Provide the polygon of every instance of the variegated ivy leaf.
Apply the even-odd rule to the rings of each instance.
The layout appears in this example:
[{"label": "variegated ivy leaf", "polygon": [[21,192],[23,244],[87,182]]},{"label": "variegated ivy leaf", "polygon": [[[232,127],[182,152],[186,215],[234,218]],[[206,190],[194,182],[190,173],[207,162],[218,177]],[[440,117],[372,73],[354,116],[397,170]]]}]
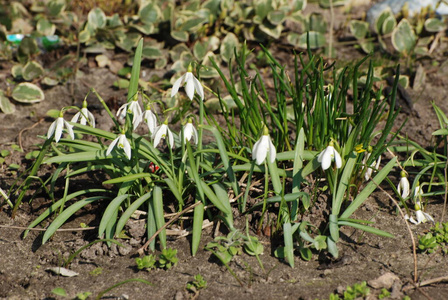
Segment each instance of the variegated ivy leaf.
[{"label": "variegated ivy leaf", "polygon": [[64,0],[51,0],[47,2],[47,7],[49,15],[53,17],[59,16],[65,9],[66,5],[66,1]]},{"label": "variegated ivy leaf", "polygon": [[333,7],[339,6],[346,5],[347,1],[348,0],[319,0],[319,5],[324,8],[330,8],[332,4]]},{"label": "variegated ivy leaf", "polygon": [[280,38],[280,36],[283,30],[283,26],[281,24],[276,26],[268,23],[266,22],[265,22],[259,26],[260,30],[267,35],[276,39]]},{"label": "variegated ivy leaf", "polygon": [[24,82],[26,83],[21,83],[19,84],[13,89],[12,94],[13,99],[17,101],[17,102],[26,103],[36,103],[41,101],[45,99],[44,93],[43,92],[37,85],[30,83]]},{"label": "variegated ivy leaf", "polygon": [[0,109],[3,113],[7,114],[11,114],[15,112],[16,109],[14,104],[4,95],[3,91],[0,91]]},{"label": "variegated ivy leaf", "polygon": [[141,7],[138,13],[140,20],[145,24],[152,24],[156,23],[159,18],[162,14],[161,10],[157,4],[153,2],[150,2],[145,4],[145,5]]},{"label": "variegated ivy leaf", "polygon": [[22,75],[25,80],[30,81],[31,81],[41,76],[44,72],[44,70],[42,66],[38,63],[34,61],[30,61],[23,67],[22,71]]},{"label": "variegated ivy leaf", "polygon": [[189,36],[188,32],[184,31],[171,31],[171,36],[176,40],[183,42],[187,42],[189,38]]},{"label": "variegated ivy leaf", "polygon": [[351,20],[349,25],[350,31],[356,39],[364,39],[369,29],[369,23],[364,21],[355,20]]},{"label": "variegated ivy leaf", "polygon": [[325,33],[327,30],[327,24],[323,15],[318,13],[313,13],[309,15],[308,24],[308,30],[310,31],[314,31],[322,33]]},{"label": "variegated ivy leaf", "polygon": [[106,25],[106,17],[105,13],[99,8],[97,7],[93,9],[88,13],[88,22],[90,26],[94,29],[100,28],[104,28]]},{"label": "variegated ivy leaf", "polygon": [[386,9],[382,11],[375,21],[374,26],[375,33],[382,34],[382,27],[384,22],[387,18],[392,17],[394,18],[394,15],[391,10],[390,7],[387,7]]},{"label": "variegated ivy leaf", "polygon": [[176,61],[180,60],[182,53],[191,53],[190,50],[185,44],[181,43],[176,45],[169,51],[170,56],[172,61],[176,62]]},{"label": "variegated ivy leaf", "polygon": [[282,23],[285,20],[286,16],[285,12],[281,10],[277,10],[273,11],[270,11],[267,16],[268,19],[270,23],[274,25],[278,25]]},{"label": "variegated ivy leaf", "polygon": [[36,25],[36,30],[41,34],[45,36],[55,35],[54,34],[56,29],[55,25],[46,19],[42,18],[41,20],[40,18]]},{"label": "variegated ivy leaf", "polygon": [[414,48],[417,39],[415,35],[414,31],[407,19],[402,19],[393,31],[392,34],[392,44],[395,49],[401,53],[405,54],[409,54],[409,52]]},{"label": "variegated ivy leaf", "polygon": [[228,63],[230,59],[234,56],[234,51],[238,49],[239,43],[238,39],[234,33],[230,32],[229,32],[223,40],[220,49],[220,53],[223,60],[224,61]]},{"label": "variegated ivy leaf", "polygon": [[147,46],[145,46],[142,51],[142,56],[149,59],[157,59],[163,57],[163,54],[161,50],[155,47]]},{"label": "variegated ivy leaf", "polygon": [[16,79],[18,78],[22,78],[23,77],[22,73],[23,75],[23,69],[22,65],[18,64],[16,65],[15,65],[11,68],[11,72],[12,76]]},{"label": "variegated ivy leaf", "polygon": [[397,22],[394,16],[388,16],[384,21],[381,28],[381,32],[383,35],[390,34],[396,26],[397,24]]},{"label": "variegated ivy leaf", "polygon": [[439,32],[445,30],[447,26],[446,25],[442,20],[435,18],[430,18],[426,20],[424,24],[425,28],[426,31],[431,32]]}]

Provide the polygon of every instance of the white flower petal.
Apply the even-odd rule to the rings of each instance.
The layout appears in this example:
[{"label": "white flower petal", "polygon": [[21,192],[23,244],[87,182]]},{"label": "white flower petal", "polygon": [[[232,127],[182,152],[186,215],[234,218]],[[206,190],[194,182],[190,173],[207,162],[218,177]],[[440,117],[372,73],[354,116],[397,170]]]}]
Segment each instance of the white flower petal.
[{"label": "white flower petal", "polygon": [[167,130],[168,140],[171,147],[172,148],[176,147],[175,146],[174,141],[174,137],[171,131],[168,127],[167,125]]},{"label": "white flower petal", "polygon": [[68,122],[64,120],[64,123],[67,130],[69,134],[69,135],[73,141],[75,138],[74,133],[72,127],[73,129],[73,125],[69,124]]},{"label": "white flower petal", "polygon": [[397,190],[400,195],[401,193],[402,198],[407,198],[410,194],[410,184],[407,178],[408,177],[401,177],[400,181],[397,187]]},{"label": "white flower petal", "polygon": [[274,162],[276,158],[276,149],[272,142],[270,138],[268,139],[269,145],[267,146],[269,146],[270,162],[273,163],[274,163]]},{"label": "white flower petal", "polygon": [[143,118],[146,123],[151,134],[155,131],[155,129],[157,126],[157,119],[154,113],[150,110],[146,110],[143,116]]},{"label": "white flower petal", "polygon": [[51,138],[54,133],[56,127],[57,121],[55,120],[50,126],[47,132],[47,137],[48,139]]},{"label": "white flower petal", "polygon": [[152,135],[153,140],[154,144],[154,147],[157,147],[159,144],[162,138],[165,138],[166,132],[166,124],[163,124],[157,127]]},{"label": "white flower petal", "polygon": [[340,155],[337,151],[337,150],[332,147],[333,149],[333,156],[335,161],[336,167],[337,169],[338,167],[338,169],[342,167],[342,159]]},{"label": "white flower petal", "polygon": [[71,122],[76,123],[77,123],[79,118],[81,114],[81,112],[77,112],[71,120]]},{"label": "white flower petal", "polygon": [[187,96],[191,99],[189,100],[193,100],[195,88],[194,81],[194,77],[192,73],[187,72],[186,75],[186,80],[185,78],[186,83],[185,90],[187,94]]},{"label": "white flower petal", "polygon": [[328,169],[331,165],[332,157],[332,149],[330,149],[334,147],[328,146],[321,154],[318,158],[318,162],[320,159],[322,169],[324,170]]},{"label": "white flower petal", "polygon": [[125,118],[127,110],[128,104],[129,103],[126,103],[122,105],[118,110],[116,114],[117,117],[122,120],[123,119]]},{"label": "white flower petal", "polygon": [[120,137],[119,135],[117,138],[113,140],[111,144],[109,146],[106,152],[106,155],[109,155],[117,143]]},{"label": "white flower petal", "polygon": [[129,160],[131,159],[131,147],[129,142],[124,134],[121,134],[119,138],[119,144],[118,146],[123,149],[125,153]]},{"label": "white flower petal", "polygon": [[55,141],[58,142],[60,139],[61,138],[64,124],[64,119],[62,117],[58,117],[57,121],[56,119],[55,137]]},{"label": "white flower petal", "polygon": [[184,77],[185,79],[186,74],[182,75],[179,79],[177,79],[173,85],[171,92],[171,97],[175,96],[177,94],[180,87],[184,82]]},{"label": "white flower petal", "polygon": [[202,84],[201,84],[197,78],[193,76],[193,79],[194,87],[201,99],[202,101],[204,98],[204,93]]}]

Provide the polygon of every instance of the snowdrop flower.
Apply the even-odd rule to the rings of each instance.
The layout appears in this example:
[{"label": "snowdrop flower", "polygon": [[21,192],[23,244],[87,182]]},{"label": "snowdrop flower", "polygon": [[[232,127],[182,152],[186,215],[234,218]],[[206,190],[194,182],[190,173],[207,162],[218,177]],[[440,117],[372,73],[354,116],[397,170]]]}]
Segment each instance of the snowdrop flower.
[{"label": "snowdrop flower", "polygon": [[87,104],[86,100],[84,100],[82,109],[74,115],[74,116],[71,120],[71,122],[75,123],[79,121],[80,124],[85,125],[88,123],[93,127],[95,127],[95,120],[94,116],[87,108]]},{"label": "snowdrop flower", "polygon": [[323,150],[318,156],[318,162],[320,162],[323,170],[325,170],[329,168],[331,164],[331,163],[334,159],[336,166],[336,168],[341,168],[342,164],[342,160],[340,155],[336,150],[333,145],[334,145],[332,140],[330,142],[326,149]]},{"label": "snowdrop flower", "polygon": [[421,205],[420,201],[418,201],[415,204],[415,208],[416,220],[412,217],[407,216],[409,215],[405,215],[405,219],[409,220],[410,222],[418,225],[418,224],[427,222],[428,221],[434,223],[434,219],[427,213],[423,212],[421,209]]},{"label": "snowdrop flower", "polygon": [[[410,194],[410,184],[406,176],[406,173],[403,171],[401,171],[400,176],[401,174],[401,178],[397,188],[398,193],[402,195],[400,196],[403,198],[407,198]],[[419,186],[418,187],[419,189]],[[417,188],[416,189],[417,191]]]},{"label": "snowdrop flower", "polygon": [[131,147],[129,142],[126,137],[124,133],[120,133],[117,138],[113,140],[111,144],[109,146],[106,152],[106,155],[109,155],[115,146],[117,145],[118,148],[123,149],[125,153],[129,160],[131,159]]},{"label": "snowdrop flower", "polygon": [[173,149],[174,147],[174,138],[172,133],[167,124],[167,120],[166,119],[163,125],[157,126],[152,134],[152,138],[154,142],[154,147],[157,147],[163,137],[164,140],[168,135],[168,140],[169,144]]},{"label": "snowdrop flower", "polygon": [[191,64],[190,64],[186,73],[176,80],[172,88],[171,95],[171,97],[175,96],[178,92],[179,88],[185,84],[186,84],[185,89],[186,92],[188,97],[192,100],[193,100],[194,94],[195,89],[202,101],[204,98],[204,93],[203,88],[201,84],[198,79],[194,76],[192,72],[193,70]]},{"label": "snowdrop flower", "polygon": [[127,113],[134,115],[133,116],[132,122],[133,126],[134,131],[135,130],[142,120],[142,111],[140,105],[139,105],[137,97],[134,97],[134,99],[127,103],[126,103],[120,107],[116,114],[119,119],[124,119]]},{"label": "snowdrop flower", "polygon": [[264,126],[263,133],[262,137],[253,145],[252,152],[252,159],[255,160],[257,165],[261,165],[265,160],[267,156],[267,155],[269,151],[269,158],[271,163],[275,162],[276,154],[276,149],[271,140],[268,130],[266,126]]},{"label": "snowdrop flower", "polygon": [[151,134],[153,134],[157,126],[157,118],[155,114],[150,110],[150,106],[149,104],[146,108],[146,109],[142,116],[144,121],[147,125]]},{"label": "snowdrop flower", "polygon": [[56,142],[57,143],[60,139],[62,135],[63,128],[65,127],[67,130],[72,140],[74,140],[74,138],[73,125],[71,125],[63,118],[63,114],[61,111],[60,114],[58,118],[51,124],[47,132],[47,138],[50,139],[53,135],[54,133],[54,138]]},{"label": "snowdrop flower", "polygon": [[[372,176],[374,168],[376,170],[378,170],[381,160],[381,156],[379,156],[376,162],[374,160],[367,169],[364,176],[365,177],[365,181],[368,181]],[[372,153],[367,153],[363,161],[364,165],[366,164],[371,154]],[[363,167],[364,169],[364,166]]]},{"label": "snowdrop flower", "polygon": [[196,144],[198,143],[198,135],[197,131],[193,125],[191,118],[183,127],[182,132],[183,130],[183,137],[185,142],[190,140],[193,139],[193,143]]}]

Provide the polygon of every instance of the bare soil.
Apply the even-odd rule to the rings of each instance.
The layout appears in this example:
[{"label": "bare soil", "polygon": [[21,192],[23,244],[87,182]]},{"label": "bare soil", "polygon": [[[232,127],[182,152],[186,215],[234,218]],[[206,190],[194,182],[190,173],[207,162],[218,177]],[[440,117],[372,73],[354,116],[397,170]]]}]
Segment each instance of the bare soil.
[{"label": "bare soil", "polygon": [[[365,280],[370,284],[372,299],[376,299],[382,287],[390,289],[394,299],[400,299],[407,294],[413,299],[448,299],[448,285],[443,281],[416,288],[413,284],[414,264],[412,252],[412,243],[404,221],[396,212],[394,205],[384,193],[377,191],[356,213],[354,218],[374,221],[376,227],[394,234],[395,239],[384,238],[349,228],[342,228],[342,239],[339,245],[341,254],[339,260],[330,260],[322,254],[315,253],[311,261],[304,261],[297,255],[294,269],[273,256],[273,241],[269,236],[259,235],[266,251],[261,257],[264,267],[264,271],[254,257],[243,254],[236,257],[229,265],[244,284],[239,284],[229,271],[216,260],[211,253],[201,249],[194,258],[190,253],[190,242],[188,237],[172,238],[167,245],[178,250],[179,264],[170,270],[138,271],[135,263],[136,251],[143,243],[144,223],[136,221],[127,228],[132,239],[121,240],[127,247],[119,248],[96,244],[82,252],[71,264],[70,269],[79,273],[76,277],[67,278],[50,273],[47,269],[61,265],[64,259],[81,247],[96,239],[95,230],[79,230],[81,222],[93,227],[99,224],[99,213],[104,208],[100,206],[88,207],[62,227],[74,230],[57,232],[51,241],[41,246],[42,231],[32,231],[26,239],[22,239],[23,229],[52,202],[39,194],[31,203],[24,202],[13,220],[10,209],[4,204],[0,213],[0,299],[59,299],[51,291],[58,286],[64,288],[72,299],[80,292],[92,292],[93,296],[113,285],[131,278],[139,278],[152,282],[151,286],[138,282],[129,282],[107,292],[103,299],[246,299],[328,299],[329,294]],[[17,105],[17,112],[12,115],[0,114],[0,149],[10,149],[10,144],[20,144],[25,152],[14,151],[0,167],[0,187],[7,191],[19,174],[32,163],[23,156],[43,140],[38,135],[44,135],[53,119],[44,117],[47,111],[69,105],[80,105],[90,88],[94,87],[109,104],[121,105],[125,98],[125,91],[113,89],[112,83],[119,78],[108,69],[96,67],[92,56],[88,57],[89,63],[80,67],[84,74],[65,84],[44,91],[46,98],[42,103],[31,105]],[[403,134],[425,146],[429,146],[432,138],[431,133],[440,127],[431,104],[432,100],[447,113],[446,91],[448,82],[447,68],[433,66],[435,60],[441,65],[446,60],[447,40],[442,38],[438,47],[431,57],[417,62],[422,64],[428,76],[421,90],[407,89],[412,105],[403,102],[403,111],[397,120],[396,129],[407,119],[407,123],[402,130]],[[419,282],[448,275],[448,259],[439,252],[431,254],[417,254]],[[196,274],[201,274],[207,282],[207,287],[197,295],[187,292],[185,286]],[[361,58],[362,54],[352,47],[339,48],[337,61],[341,64]],[[443,197],[429,198],[428,211],[438,222],[442,215]],[[287,64],[291,59],[290,49],[280,47],[274,52],[276,57]],[[391,284],[371,282],[387,272],[398,276]],[[10,77],[10,65],[3,63],[0,73],[0,85],[5,89],[5,79]],[[410,225],[415,236],[426,233],[431,225],[423,224],[418,226]],[[99,125],[107,129],[109,124],[102,124],[106,117],[99,105],[95,111]],[[210,226],[204,233],[201,246],[212,240],[215,232]],[[17,173],[7,169],[11,162],[22,166]],[[153,71],[143,64],[142,70],[148,74]],[[414,66],[402,69],[411,74]],[[90,103],[99,103],[94,98],[89,96]],[[93,179],[89,179],[91,184],[102,185]],[[42,176],[48,176],[48,171],[42,170]],[[340,18],[346,18],[339,10]]]}]

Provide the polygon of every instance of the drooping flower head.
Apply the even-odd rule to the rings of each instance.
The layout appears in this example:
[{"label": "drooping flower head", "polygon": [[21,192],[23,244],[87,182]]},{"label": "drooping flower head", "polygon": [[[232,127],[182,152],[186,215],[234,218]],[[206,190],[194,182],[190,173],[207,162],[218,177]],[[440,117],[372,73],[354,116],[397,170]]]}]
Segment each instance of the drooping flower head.
[{"label": "drooping flower head", "polygon": [[425,223],[425,222],[429,221],[433,223],[434,223],[434,219],[427,213],[423,211],[422,210],[422,209],[420,201],[416,201],[415,204],[414,208],[415,208],[416,219],[415,219],[411,216],[410,218],[407,214],[404,218],[415,224]]},{"label": "drooping flower head", "polygon": [[57,143],[60,139],[62,135],[63,130],[64,126],[66,128],[68,133],[72,140],[74,140],[74,138],[73,125],[70,125],[63,117],[63,112],[61,111],[58,118],[51,124],[47,132],[47,138],[50,139],[53,135],[54,133],[54,138],[56,142]]},{"label": "drooping flower head", "polygon": [[401,177],[400,180],[399,184],[397,186],[397,190],[399,194],[401,194],[402,199],[403,198],[407,198],[410,194],[410,184],[407,178],[406,173],[405,171],[401,171],[400,174]]},{"label": "drooping flower head", "polygon": [[124,133],[120,133],[117,138],[113,140],[111,144],[109,146],[106,152],[106,155],[109,155],[116,145],[118,149],[123,149],[125,153],[129,160],[131,159],[131,147],[129,142]]},{"label": "drooping flower head", "polygon": [[184,143],[186,141],[194,140],[193,141],[193,143],[196,144],[198,143],[198,135],[197,131],[192,122],[191,118],[190,118],[187,123],[183,126],[181,135],[183,134]]},{"label": "drooping flower head", "polygon": [[[368,181],[372,176],[374,170],[378,170],[379,166],[381,162],[381,154],[376,161],[373,161],[367,169],[364,175],[365,181]],[[364,167],[367,163],[368,160],[371,155],[372,150],[373,150],[371,146],[369,146],[367,151],[368,151],[364,157],[363,162],[363,167],[362,167],[364,170]]]},{"label": "drooping flower head", "polygon": [[334,147],[334,143],[335,142],[331,141],[330,142],[326,149],[325,149],[319,154],[317,159],[321,164],[322,168],[324,171],[330,167],[332,161],[335,161],[336,168],[341,168],[342,166],[342,159],[340,155]]},{"label": "drooping flower head", "polygon": [[252,159],[255,160],[257,165],[261,165],[265,160],[269,152],[269,158],[271,163],[275,162],[276,154],[276,149],[271,140],[268,129],[267,129],[266,125],[264,125],[263,132],[263,134],[259,140],[253,145],[252,152]]},{"label": "drooping flower head", "polygon": [[157,119],[156,115],[152,112],[150,104],[149,103],[146,107],[145,111],[143,114],[143,120],[147,125],[150,133],[153,134],[157,126]]},{"label": "drooping flower head", "polygon": [[126,116],[126,114],[132,114],[132,119],[133,129],[135,130],[142,120],[142,110],[138,102],[138,94],[136,94],[131,101],[128,102],[124,104],[118,109],[117,114],[116,114],[119,119],[124,119]]},{"label": "drooping flower head", "polygon": [[156,127],[156,128],[153,134],[152,133],[152,138],[154,143],[154,147],[157,147],[161,140],[162,139],[166,139],[167,136],[170,147],[174,148],[174,138],[172,133],[168,126],[168,119],[166,119],[164,123],[161,125]]},{"label": "drooping flower head", "polygon": [[88,110],[87,105],[86,99],[84,99],[83,104],[83,105],[80,111],[75,114],[71,121],[71,122],[75,123],[79,121],[80,124],[85,125],[88,123],[89,124],[93,127],[95,127],[95,118],[93,114]]},{"label": "drooping flower head", "polygon": [[171,97],[173,97],[177,94],[180,87],[184,85],[185,85],[185,90],[190,100],[193,100],[195,89],[202,101],[204,98],[204,93],[203,88],[201,84],[198,79],[194,76],[192,72],[193,70],[191,63],[188,68],[187,72],[178,79],[177,79],[173,85],[171,93]]}]

